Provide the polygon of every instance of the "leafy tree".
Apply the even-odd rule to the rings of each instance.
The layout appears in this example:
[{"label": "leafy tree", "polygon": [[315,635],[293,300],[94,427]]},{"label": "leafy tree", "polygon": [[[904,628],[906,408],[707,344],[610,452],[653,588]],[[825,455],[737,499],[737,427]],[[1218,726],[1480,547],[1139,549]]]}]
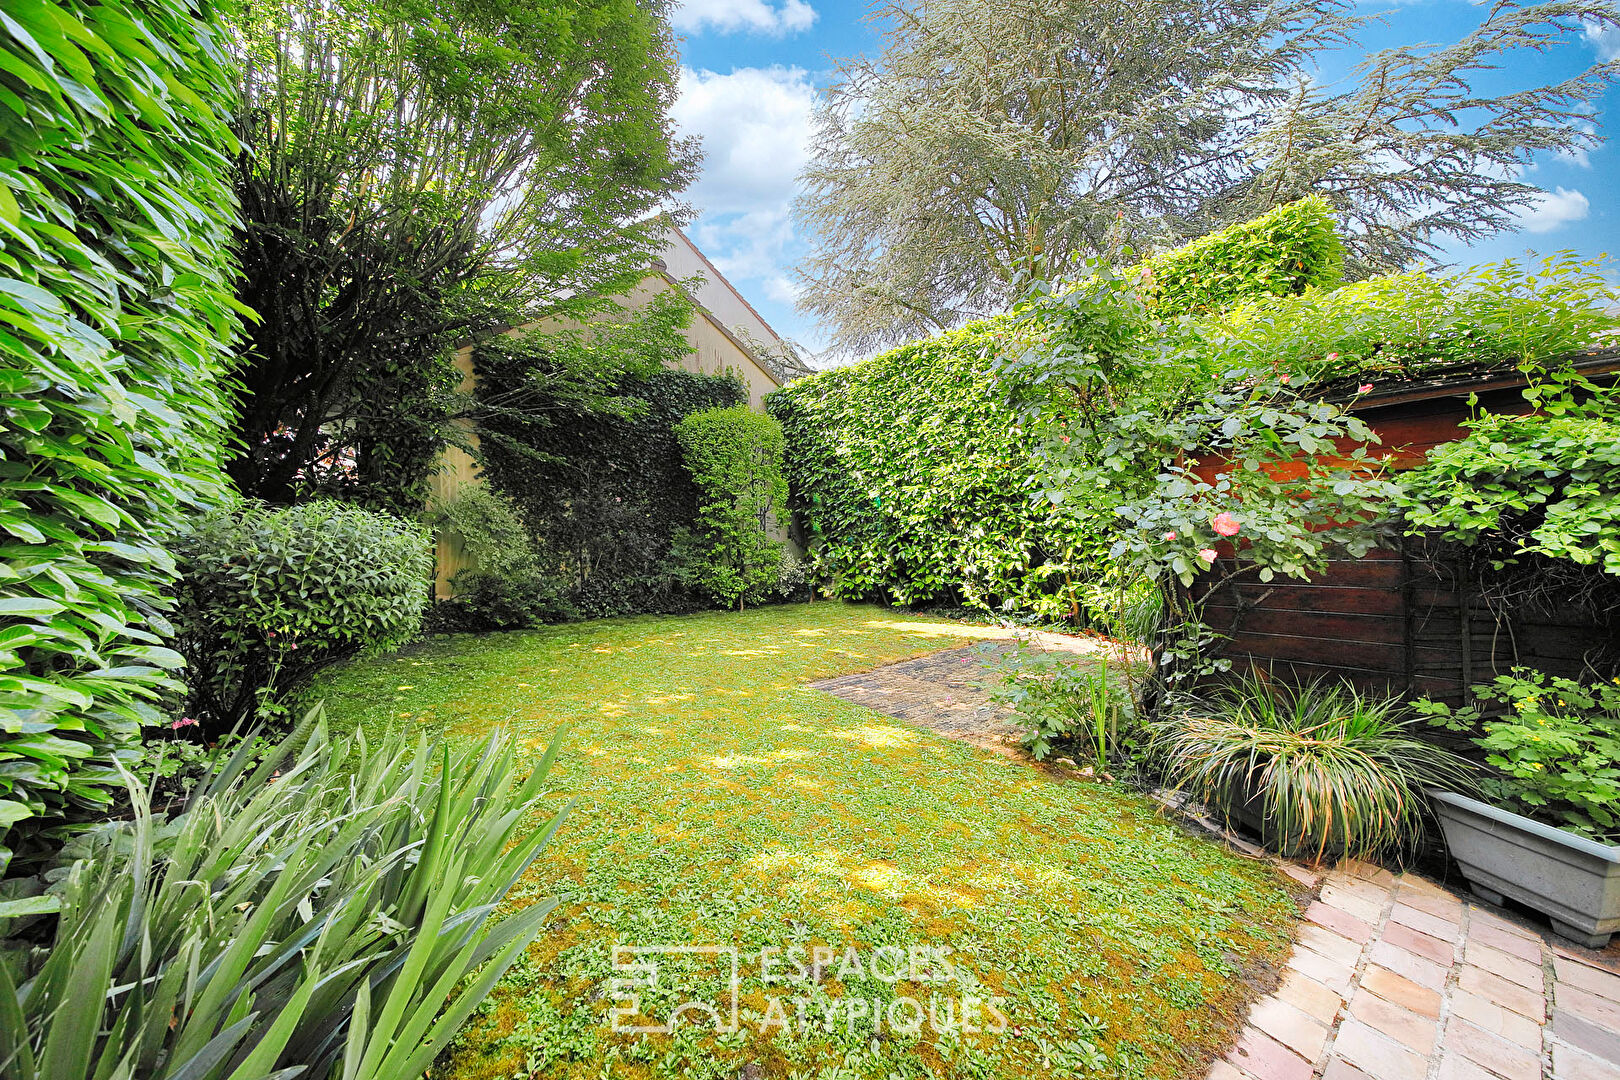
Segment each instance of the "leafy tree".
[{"label": "leafy tree", "polygon": [[1454,46],[1408,46],[1372,54],[1346,89],[1312,86],[1306,76],[1323,50],[1353,44],[1364,21],[1345,0],[1059,0],[931,0],[881,9],[889,31],[883,56],[846,61],[822,108],[798,215],[818,237],[803,270],[805,310],[834,324],[838,346],[853,351],[902,341],[1004,309],[1017,295],[1019,278],[1071,278],[1084,259],[1177,242],[1317,192],[1327,197],[1343,227],[1350,276],[1397,268],[1434,253],[1447,238],[1470,240],[1499,230],[1540,194],[1521,174],[1534,155],[1590,148],[1596,99],[1620,72],[1620,63],[1602,63],[1557,84],[1491,95],[1472,90],[1476,73],[1584,31],[1620,25],[1620,12],[1607,0],[1555,0],[1532,6],[1495,4],[1475,31]]},{"label": "leafy tree", "polygon": [[780,581],[785,545],[772,534],[777,523],[785,521],[787,488],[784,472],[784,439],[781,425],[773,418],[738,405],[695,412],[675,427],[685,464],[701,494],[695,531],[681,544],[689,578],[720,602],[742,610],[746,600],[756,600]]},{"label": "leafy tree", "polygon": [[262,316],[241,349],[241,452],[228,468],[243,493],[283,502],[311,487],[399,506],[420,504],[420,480],[468,403],[456,394],[449,346],[493,327],[600,310],[641,277],[657,252],[666,221],[652,213],[687,183],[696,159],[691,145],[673,138],[667,111],[675,93],[675,58],[660,10],[628,0],[571,0],[538,8],[512,0],[323,0],[314,4],[281,0],[249,7],[236,23],[234,46],[244,85],[236,182],[243,209],[241,297]]}]

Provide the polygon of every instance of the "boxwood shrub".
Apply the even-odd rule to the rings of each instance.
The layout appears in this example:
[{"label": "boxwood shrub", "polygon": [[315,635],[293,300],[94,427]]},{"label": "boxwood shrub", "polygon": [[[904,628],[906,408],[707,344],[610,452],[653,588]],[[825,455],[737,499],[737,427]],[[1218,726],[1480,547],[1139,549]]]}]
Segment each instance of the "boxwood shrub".
[{"label": "boxwood shrub", "polygon": [[212,512],[176,541],[175,553],[182,576],[176,590],[177,646],[187,661],[190,690],[187,711],[209,735],[228,731],[246,718],[273,716],[321,668],[342,659],[399,646],[419,632],[432,574],[431,539],[421,526],[378,512],[326,500],[282,508],[249,501]]},{"label": "boxwood shrub", "polygon": [[217,488],[226,353],[238,329],[228,247],[235,215],[227,162],[236,148],[227,123],[234,103],[212,6],[207,0],[23,0],[5,5],[9,31],[0,41],[0,308],[0,691],[0,836],[22,818],[106,803],[119,780],[113,759],[132,755],[140,725],[161,719],[155,702],[176,689],[164,591],[174,573],[164,536]]}]

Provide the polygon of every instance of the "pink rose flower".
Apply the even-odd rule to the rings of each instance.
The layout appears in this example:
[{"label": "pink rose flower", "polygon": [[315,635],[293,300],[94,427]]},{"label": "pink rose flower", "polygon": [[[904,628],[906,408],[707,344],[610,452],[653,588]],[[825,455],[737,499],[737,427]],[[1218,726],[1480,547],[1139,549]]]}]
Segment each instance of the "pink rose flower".
[{"label": "pink rose flower", "polygon": [[1213,530],[1220,535],[1230,537],[1238,534],[1241,527],[1240,520],[1227,511],[1216,515],[1212,523]]},{"label": "pink rose flower", "polygon": [[1174,530],[1166,532],[1163,537],[1165,541],[1175,541],[1178,537],[1178,533]]},{"label": "pink rose flower", "polygon": [[1331,352],[1326,355],[1326,360],[1330,362],[1334,362],[1338,360],[1340,356],[1340,354],[1336,352]]},{"label": "pink rose flower", "polygon": [[1281,374],[1279,377],[1280,384],[1287,385],[1291,382],[1291,376],[1287,374]]},{"label": "pink rose flower", "polygon": [[1217,557],[1217,552],[1211,548],[1203,548],[1198,553],[1198,557],[1207,563],[1213,563]]},{"label": "pink rose flower", "polygon": [[1369,383],[1365,383],[1358,386],[1358,394],[1365,394],[1370,392],[1373,388],[1373,384]]}]

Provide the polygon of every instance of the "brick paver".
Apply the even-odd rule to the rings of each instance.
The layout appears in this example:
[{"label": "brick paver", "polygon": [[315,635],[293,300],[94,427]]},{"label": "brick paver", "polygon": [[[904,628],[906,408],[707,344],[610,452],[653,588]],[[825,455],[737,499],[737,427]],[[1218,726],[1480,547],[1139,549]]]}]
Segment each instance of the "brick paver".
[{"label": "brick paver", "polygon": [[1210,1071],[1209,1080],[1620,1080],[1620,940],[1604,953],[1581,950],[1542,935],[1471,898],[1462,897],[1411,873],[1396,875],[1364,863],[1349,863],[1321,875],[1318,896],[1307,907],[1281,987],[1254,1005],[1238,1045]]}]

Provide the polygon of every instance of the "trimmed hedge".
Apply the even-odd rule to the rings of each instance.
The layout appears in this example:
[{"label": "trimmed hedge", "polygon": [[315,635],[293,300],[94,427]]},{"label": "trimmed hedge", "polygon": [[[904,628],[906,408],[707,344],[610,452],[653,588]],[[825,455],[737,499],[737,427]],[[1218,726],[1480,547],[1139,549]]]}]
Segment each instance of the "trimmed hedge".
[{"label": "trimmed hedge", "polygon": [[1250,221],[1231,226],[1144,261],[1140,267],[1148,272],[1146,281],[1155,313],[1161,317],[1218,311],[1261,297],[1299,294],[1309,287],[1329,289],[1341,282],[1343,269],[1343,249],[1329,204],[1317,196],[1275,208]]},{"label": "trimmed hedge", "polygon": [[339,660],[394,648],[410,640],[420,629],[433,568],[430,536],[422,526],[379,512],[325,500],[278,508],[252,500],[213,511],[175,540],[174,550],[181,577],[177,587],[176,646],[186,658],[190,695],[187,709],[209,738],[224,734],[245,721],[274,718],[319,669]]},{"label": "trimmed hedge", "polygon": [[[824,587],[836,596],[908,605],[946,602],[1094,622],[1112,602],[1103,597],[1108,525],[1039,498],[1039,442],[1019,429],[1016,414],[992,383],[993,352],[1016,325],[1006,318],[982,322],[792,383],[767,397],[767,407],[784,427],[792,507],[806,528]],[[1337,283],[1343,254],[1325,201],[1312,198],[1282,207],[1139,264],[1154,314],[1162,318]]]},{"label": "trimmed hedge", "polygon": [[1031,445],[992,388],[990,354],[1001,323],[983,321],[925,341],[911,343],[869,360],[807,377],[769,395],[766,407],[785,429],[792,505],[805,525],[824,585],[836,596],[910,605],[931,602],[1034,610],[1056,615],[1077,615],[1084,583],[1091,577],[1091,543],[1048,503],[1031,501],[1037,473]]},{"label": "trimmed hedge", "polygon": [[772,534],[786,515],[787,484],[784,478],[784,438],[780,422],[740,404],[700,411],[685,417],[674,429],[687,469],[700,493],[695,527],[682,545],[689,556],[684,562],[684,575],[725,607],[735,603],[739,611],[747,601],[758,603],[777,587],[781,576],[785,545]]},{"label": "trimmed hedge", "polygon": [[211,4],[178,0],[24,0],[6,5],[9,33],[0,36],[0,145],[0,324],[0,528],[6,535],[0,571],[0,832],[26,817],[108,802],[108,789],[123,786],[113,759],[133,757],[140,724],[160,720],[157,701],[180,690],[163,593],[174,577],[164,540],[174,525],[217,491],[221,420],[229,413],[223,373],[238,325],[228,253],[235,208],[227,176],[235,144],[227,124],[233,97]]}]

